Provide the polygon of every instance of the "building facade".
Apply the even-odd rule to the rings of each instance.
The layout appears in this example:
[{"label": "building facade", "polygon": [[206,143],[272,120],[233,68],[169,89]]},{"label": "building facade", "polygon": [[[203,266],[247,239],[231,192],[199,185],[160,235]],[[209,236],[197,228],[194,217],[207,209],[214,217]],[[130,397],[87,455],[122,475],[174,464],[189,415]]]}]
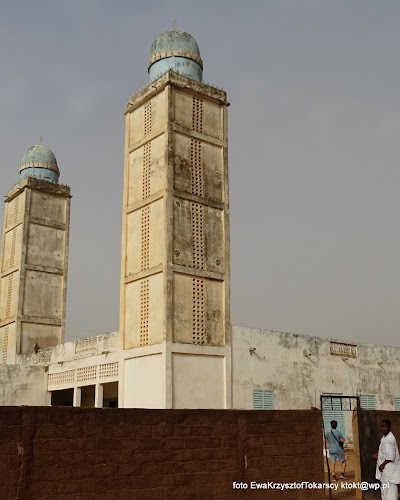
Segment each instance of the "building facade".
[{"label": "building facade", "polygon": [[[149,85],[128,100],[125,116],[125,150],[119,331],[64,344],[64,333],[68,247],[70,188],[58,184],[59,170],[53,153],[42,144],[29,149],[21,165],[21,181],[7,193],[1,264],[0,287],[0,404],[69,405],[88,407],[303,409],[319,407],[320,395],[358,395],[364,407],[400,411],[400,348],[366,345],[293,334],[230,326],[230,281],[227,101],[226,92],[202,83],[203,64],[197,42],[188,33],[172,30],[162,34],[153,44],[149,64]],[[334,416],[348,436],[352,431],[340,410],[325,414],[327,421]]]},{"label": "building facade", "polygon": [[[354,343],[317,337],[232,326],[232,351],[230,399],[232,403],[223,408],[246,409],[308,409],[320,406],[320,396],[327,395],[360,396],[361,407],[380,410],[400,410],[400,348]],[[115,407],[131,407],[162,408],[166,407],[150,394],[146,402],[141,405],[132,404],[133,394],[137,393],[143,382],[141,372],[136,378],[126,377],[126,362],[131,362],[133,351],[123,349],[123,340],[118,331],[107,334],[58,345],[20,356],[17,365],[0,365],[0,380],[5,382],[0,391],[0,404],[67,405],[104,408]],[[336,419],[349,441],[352,435],[351,413],[338,409],[324,412],[325,425],[329,425],[330,420]],[[198,408],[212,408],[211,404],[198,404]],[[175,403],[168,408],[179,408]]]}]

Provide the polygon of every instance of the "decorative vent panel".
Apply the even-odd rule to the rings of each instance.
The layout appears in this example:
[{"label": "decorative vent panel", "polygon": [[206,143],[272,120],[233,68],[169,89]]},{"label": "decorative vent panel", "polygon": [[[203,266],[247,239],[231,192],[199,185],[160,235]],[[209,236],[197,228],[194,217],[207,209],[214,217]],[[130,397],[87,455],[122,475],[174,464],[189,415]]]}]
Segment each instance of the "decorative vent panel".
[{"label": "decorative vent panel", "polygon": [[14,207],[13,222],[15,223],[18,221],[19,217],[19,206],[20,196],[19,196],[15,199],[14,203]]},{"label": "decorative vent panel", "polygon": [[144,108],[144,135],[146,136],[150,134],[152,130],[152,107],[151,102],[147,104],[146,104]]},{"label": "decorative vent panel", "polygon": [[201,142],[196,140],[191,140],[191,193],[200,196],[204,196],[204,187],[203,174],[201,150]]},{"label": "decorative vent panel", "polygon": [[75,378],[75,370],[70,370],[65,372],[52,374],[49,375],[48,384],[50,385],[57,386],[69,384],[74,384]]},{"label": "decorative vent panel", "polygon": [[96,379],[97,366],[89,366],[91,367],[86,367],[77,369],[77,382],[82,382],[91,380]]},{"label": "decorative vent panel", "polygon": [[142,208],[141,215],[141,271],[148,270],[149,268],[150,258],[149,260],[150,254],[149,250],[150,248],[150,206]]},{"label": "decorative vent panel", "polygon": [[9,336],[9,326],[6,326],[4,330],[3,344],[2,355],[2,359],[3,363],[6,363],[7,361],[8,348]]},{"label": "decorative vent panel", "polygon": [[6,306],[6,318],[10,318],[11,304],[12,297],[13,285],[14,273],[11,273],[8,277],[7,299]]},{"label": "decorative vent panel", "polygon": [[203,131],[203,102],[201,99],[193,97],[192,106],[192,126],[193,130],[202,133]]},{"label": "decorative vent panel", "polygon": [[17,230],[15,227],[12,231],[11,247],[10,258],[10,267],[13,267],[15,264],[15,256],[16,244]]},{"label": "decorative vent panel", "polygon": [[151,142],[144,145],[143,154],[143,172],[142,191],[142,195],[143,199],[150,196],[150,190],[151,168]]},{"label": "decorative vent panel", "polygon": [[193,344],[205,344],[206,337],[205,320],[205,304],[204,281],[199,279],[193,279]]},{"label": "decorative vent panel", "polygon": [[144,346],[149,344],[149,280],[143,280],[140,285],[141,286],[140,293],[141,302],[140,321],[140,346]]},{"label": "decorative vent panel", "polygon": [[330,354],[332,355],[336,355],[346,357],[350,357],[357,358],[357,347],[356,345],[337,342],[331,341],[330,344]]},{"label": "decorative vent panel", "polygon": [[204,269],[205,265],[205,253],[204,230],[204,206],[199,204],[191,203],[192,236],[192,267],[199,269]]},{"label": "decorative vent panel", "polygon": [[117,377],[118,375],[118,362],[113,362],[111,363],[103,364],[99,366],[99,377],[100,379],[113,377]]}]

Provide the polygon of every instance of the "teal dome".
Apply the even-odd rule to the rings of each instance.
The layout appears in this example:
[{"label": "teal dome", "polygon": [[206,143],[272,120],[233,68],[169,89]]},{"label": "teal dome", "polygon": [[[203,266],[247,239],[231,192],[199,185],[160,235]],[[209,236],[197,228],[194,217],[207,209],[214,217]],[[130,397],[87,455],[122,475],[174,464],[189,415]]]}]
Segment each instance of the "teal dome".
[{"label": "teal dome", "polygon": [[20,165],[20,174],[21,178],[30,177],[46,180],[57,183],[60,173],[54,153],[49,148],[43,144],[33,146],[28,149],[23,158]]},{"label": "teal dome", "polygon": [[149,76],[151,82],[169,70],[171,70],[202,82],[202,75],[203,63],[200,54],[199,46],[194,38],[188,33],[176,29],[172,29],[161,34],[152,44],[149,62]]}]

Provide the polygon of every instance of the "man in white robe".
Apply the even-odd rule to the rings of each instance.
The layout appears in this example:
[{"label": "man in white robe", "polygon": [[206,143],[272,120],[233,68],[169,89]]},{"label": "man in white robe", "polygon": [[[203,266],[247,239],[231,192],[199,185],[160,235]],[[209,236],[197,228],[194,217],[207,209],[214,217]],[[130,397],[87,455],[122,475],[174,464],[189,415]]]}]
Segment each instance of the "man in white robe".
[{"label": "man in white robe", "polygon": [[398,490],[397,485],[400,484],[400,458],[396,440],[391,430],[391,421],[386,419],[382,420],[382,428],[383,436],[380,441],[379,452],[373,457],[377,458],[376,473],[376,479],[381,480],[381,496],[382,500],[398,500]]}]

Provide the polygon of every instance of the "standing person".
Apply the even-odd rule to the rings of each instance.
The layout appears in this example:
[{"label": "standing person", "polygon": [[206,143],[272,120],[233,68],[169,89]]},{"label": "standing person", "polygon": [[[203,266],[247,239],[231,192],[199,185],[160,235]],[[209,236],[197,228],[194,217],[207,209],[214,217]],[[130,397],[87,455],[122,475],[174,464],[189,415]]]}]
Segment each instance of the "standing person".
[{"label": "standing person", "polygon": [[380,443],[378,453],[373,456],[377,458],[376,473],[376,479],[380,480],[382,484],[389,486],[385,489],[381,488],[381,496],[382,500],[397,500],[398,496],[398,491],[397,484],[400,484],[400,458],[396,440],[391,430],[391,421],[383,418],[381,427],[383,434]]},{"label": "standing person", "polygon": [[335,420],[330,421],[331,426],[331,430],[326,432],[325,437],[329,444],[329,452],[331,464],[330,465],[331,474],[333,478],[333,480],[337,481],[336,472],[336,460],[340,461],[342,465],[341,479],[347,479],[345,475],[346,467],[346,457],[343,448],[345,440],[340,430],[337,429],[337,421]]}]

